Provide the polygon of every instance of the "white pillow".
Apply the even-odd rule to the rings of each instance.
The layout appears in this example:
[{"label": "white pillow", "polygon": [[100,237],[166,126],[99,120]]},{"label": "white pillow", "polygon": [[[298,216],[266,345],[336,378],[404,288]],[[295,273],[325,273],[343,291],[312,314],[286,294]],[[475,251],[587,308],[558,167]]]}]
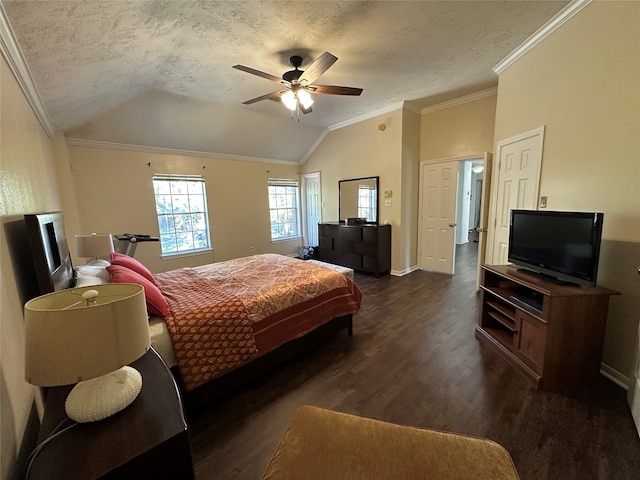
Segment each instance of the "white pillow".
[{"label": "white pillow", "polygon": [[94,276],[83,275],[76,278],[76,287],[85,287],[97,285],[106,284],[110,282],[100,277]]},{"label": "white pillow", "polygon": [[102,279],[109,283],[110,278],[109,274],[105,267],[96,265],[83,265],[76,267],[76,273],[78,278],[87,276],[92,277],[98,277]]}]

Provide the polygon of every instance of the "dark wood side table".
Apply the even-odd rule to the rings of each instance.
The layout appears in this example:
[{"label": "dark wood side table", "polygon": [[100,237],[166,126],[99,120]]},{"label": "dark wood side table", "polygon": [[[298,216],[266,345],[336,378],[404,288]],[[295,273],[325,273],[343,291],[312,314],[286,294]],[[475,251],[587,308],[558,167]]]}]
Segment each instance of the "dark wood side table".
[{"label": "dark wood side table", "polygon": [[[114,478],[121,479],[145,479],[149,478],[194,479],[194,473],[190,438],[184,415],[181,396],[172,374],[155,350],[151,349],[146,354],[131,365],[139,371],[143,378],[143,387],[138,397],[126,409],[101,421],[75,425],[45,445],[33,459],[29,476],[29,480],[61,478],[72,479]],[[44,441],[66,418],[64,403],[72,386],[49,388],[38,443]],[[67,420],[58,431],[74,423]]]}]

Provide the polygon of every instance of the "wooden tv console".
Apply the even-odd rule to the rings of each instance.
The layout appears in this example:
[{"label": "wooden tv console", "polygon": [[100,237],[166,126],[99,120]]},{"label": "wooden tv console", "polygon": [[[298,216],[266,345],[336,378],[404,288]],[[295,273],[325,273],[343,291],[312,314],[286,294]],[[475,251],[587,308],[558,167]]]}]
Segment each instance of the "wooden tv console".
[{"label": "wooden tv console", "polygon": [[608,309],[609,297],[620,293],[604,288],[560,285],[543,280],[521,271],[511,265],[483,265],[482,270],[481,294],[482,298],[479,322],[475,330],[476,339],[501,352],[507,360],[537,384],[538,388],[559,389],[589,382],[598,377],[601,367],[602,349]]}]

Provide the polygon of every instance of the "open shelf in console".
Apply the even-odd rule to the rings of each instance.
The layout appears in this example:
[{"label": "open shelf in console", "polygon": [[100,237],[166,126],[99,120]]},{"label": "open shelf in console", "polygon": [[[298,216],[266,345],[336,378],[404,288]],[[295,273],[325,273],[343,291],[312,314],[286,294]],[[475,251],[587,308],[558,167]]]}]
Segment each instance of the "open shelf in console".
[{"label": "open shelf in console", "polygon": [[503,302],[497,297],[486,301],[486,308],[483,313],[482,324],[486,330],[490,330],[493,337],[505,348],[511,351],[513,348],[513,340],[516,330],[515,308],[511,307]]}]

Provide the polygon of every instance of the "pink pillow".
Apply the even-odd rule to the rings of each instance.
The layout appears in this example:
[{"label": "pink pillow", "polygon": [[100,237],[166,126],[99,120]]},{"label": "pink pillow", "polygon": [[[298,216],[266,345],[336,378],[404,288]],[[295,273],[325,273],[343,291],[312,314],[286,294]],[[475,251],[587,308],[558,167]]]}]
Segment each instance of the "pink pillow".
[{"label": "pink pillow", "polygon": [[121,265],[112,265],[106,268],[110,275],[111,282],[116,283],[132,283],[141,285],[144,288],[148,311],[153,314],[164,317],[170,316],[171,312],[168,303],[158,287],[140,274]]},{"label": "pink pillow", "polygon": [[151,282],[157,286],[157,283],[152,273],[148,269],[147,267],[137,260],[130,256],[116,252],[112,252],[111,255],[111,264],[123,266],[141,275]]}]

